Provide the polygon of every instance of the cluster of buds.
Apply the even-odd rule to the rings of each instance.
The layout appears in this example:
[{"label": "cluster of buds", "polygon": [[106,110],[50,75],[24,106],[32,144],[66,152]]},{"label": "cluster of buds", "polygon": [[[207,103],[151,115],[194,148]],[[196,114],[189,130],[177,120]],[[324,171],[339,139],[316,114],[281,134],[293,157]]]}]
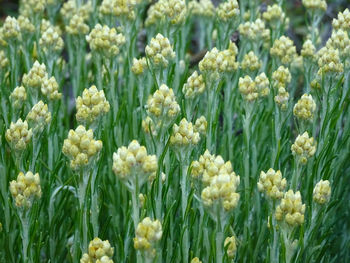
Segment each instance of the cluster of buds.
[{"label": "cluster of buds", "polygon": [[313,119],[314,113],[316,109],[316,104],[313,99],[311,95],[305,94],[298,100],[298,101],[295,105],[293,111],[294,115],[299,119],[307,121],[311,121]]},{"label": "cluster of buds", "polygon": [[315,58],[316,51],[316,47],[315,47],[310,39],[309,39],[304,42],[301,50],[301,54],[304,59],[314,60]]},{"label": "cluster of buds", "polygon": [[156,252],[154,246],[155,248],[156,243],[161,239],[162,235],[162,226],[159,220],[152,220],[148,217],[146,217],[138,224],[135,233],[136,235],[134,239],[134,248],[143,252],[145,252],[148,257],[154,257]]},{"label": "cluster of buds", "polygon": [[[2,50],[0,50],[0,73],[5,71],[6,67],[9,65],[9,61],[5,54],[6,53]],[[1,41],[1,34],[0,36],[0,43]],[[1,42],[0,44],[1,46]]]},{"label": "cluster of buds", "polygon": [[350,40],[347,32],[341,29],[338,30],[334,31],[333,30],[331,37],[327,40],[326,47],[333,49],[337,49],[341,58],[348,58],[350,55]]},{"label": "cluster of buds", "polygon": [[206,118],[204,116],[200,116],[195,122],[194,129],[195,132],[197,132],[202,135],[205,135],[207,130],[207,126],[208,124]]},{"label": "cluster of buds", "polygon": [[238,62],[236,62],[236,57],[238,52],[238,48],[234,42],[230,42],[228,49],[219,52],[216,60],[218,72],[232,72],[237,70],[238,66]]},{"label": "cluster of buds", "polygon": [[79,123],[88,124],[94,123],[96,121],[104,114],[108,113],[110,109],[110,103],[106,100],[105,96],[104,91],[100,91],[93,85],[88,89],[84,89],[82,97],[78,96],[76,100],[76,107],[77,109],[76,118]]},{"label": "cluster of buds", "polygon": [[302,204],[301,195],[299,191],[295,192],[294,194],[293,190],[289,190],[289,191],[285,193],[283,199],[282,197],[281,203],[277,206],[276,210],[275,215],[277,221],[281,221],[283,220],[290,226],[296,226],[301,225],[304,221],[305,204]]},{"label": "cluster of buds", "polygon": [[137,140],[133,140],[128,147],[123,146],[118,148],[117,152],[113,154],[113,172],[123,181],[130,183],[130,188],[134,187],[133,183],[134,183],[137,177],[139,185],[140,186],[146,181],[148,177],[156,173],[158,166],[157,161],[157,157],[154,155],[148,155],[145,147],[140,145]]},{"label": "cluster of buds", "polygon": [[81,260],[80,258],[80,263],[113,263],[112,256],[113,258],[114,249],[110,244],[108,240],[102,241],[100,238],[96,237],[89,243],[88,253],[83,254]]},{"label": "cluster of buds", "polygon": [[30,123],[33,130],[33,134],[40,134],[44,129],[45,125],[50,123],[51,119],[51,114],[48,110],[48,105],[43,103],[44,102],[40,100],[38,103],[33,106],[31,110],[28,114],[26,118],[26,120]]},{"label": "cluster of buds", "polygon": [[302,0],[302,3],[307,10],[307,11],[312,12],[323,11],[323,12],[327,10],[327,4],[325,0]]},{"label": "cluster of buds", "polygon": [[0,31],[1,38],[5,41],[4,45],[7,45],[7,43],[13,43],[13,42],[21,40],[21,33],[19,24],[17,20],[13,17],[7,16],[2,27],[0,29],[1,33]]},{"label": "cluster of buds", "polygon": [[324,74],[335,74],[343,72],[343,65],[340,60],[339,52],[338,50],[331,47],[324,47],[319,50],[317,54],[318,58],[318,62],[319,70],[317,74],[321,76]]},{"label": "cluster of buds", "polygon": [[152,38],[149,44],[145,47],[145,52],[148,58],[152,63],[152,66],[159,67],[167,67],[170,61],[175,58],[175,53],[170,43],[169,39],[158,33],[155,38]]},{"label": "cluster of buds", "polygon": [[271,5],[273,6],[267,6],[267,10],[262,14],[263,19],[272,26],[273,26],[278,22],[283,22],[285,19],[285,14],[280,6],[276,4]]},{"label": "cluster of buds", "polygon": [[182,149],[191,147],[193,145],[197,145],[200,139],[200,135],[199,132],[196,132],[192,122],[188,122],[184,117],[180,122],[179,125],[175,124],[173,126],[173,133],[170,138],[170,144],[180,151],[181,155],[183,153]]},{"label": "cluster of buds", "polygon": [[201,197],[203,204],[207,207],[212,207],[218,205],[222,207],[226,211],[232,210],[237,206],[240,196],[236,191],[240,182],[240,177],[233,172],[229,173],[220,173],[212,179],[209,185],[202,190]]},{"label": "cluster of buds", "polygon": [[291,39],[285,36],[281,36],[280,38],[275,40],[272,47],[271,46],[270,53],[272,57],[274,57],[278,58],[281,63],[285,65],[288,65],[292,63],[297,56],[296,49]]},{"label": "cluster of buds", "polygon": [[257,21],[251,22],[246,22],[239,25],[238,30],[241,36],[245,39],[250,41],[254,41],[267,40],[267,39],[270,34],[269,28],[268,30],[267,28],[266,30],[264,21],[260,19],[255,20]]},{"label": "cluster of buds", "polygon": [[173,90],[168,88],[165,84],[162,84],[156,92],[151,96],[148,99],[146,107],[147,108],[147,112],[150,117],[158,126],[159,122],[163,122],[162,125],[167,127],[169,124],[176,116],[180,111],[180,107],[176,100]]},{"label": "cluster of buds", "polygon": [[199,2],[195,0],[191,0],[193,1],[189,1],[188,6],[189,10],[193,16],[196,16],[204,18],[210,18],[215,16],[215,7],[211,0],[200,0]]},{"label": "cluster of buds", "polygon": [[11,122],[10,127],[6,132],[5,135],[6,140],[8,141],[11,147],[12,148],[17,151],[21,151],[25,150],[27,145],[30,141],[32,136],[32,129],[28,129],[28,125],[27,120],[23,122],[20,118],[16,123]]},{"label": "cluster of buds", "polygon": [[242,95],[244,99],[250,102],[256,100],[260,97],[266,97],[269,93],[270,92],[269,87],[269,81],[264,72],[260,74],[253,80],[250,76],[246,75],[243,79],[242,76],[239,80],[239,90]]},{"label": "cluster of buds", "polygon": [[133,58],[133,64],[131,68],[131,71],[136,75],[140,75],[144,73],[147,68],[148,67],[147,62],[145,57],[141,57],[140,59]]},{"label": "cluster of buds", "polygon": [[86,39],[89,44],[91,50],[107,58],[114,57],[120,53],[120,48],[124,45],[126,41],[125,36],[121,33],[118,34],[116,28],[110,28],[106,25],[102,26],[100,24],[96,24],[94,28],[86,38]]},{"label": "cluster of buds", "polygon": [[30,21],[27,17],[20,15],[17,20],[19,24],[20,28],[20,29],[22,36],[30,35],[35,32],[35,27]]},{"label": "cluster of buds", "polygon": [[15,201],[16,206],[20,208],[27,209],[31,207],[33,202],[35,198],[40,198],[42,194],[40,184],[40,178],[38,173],[34,174],[30,171],[25,174],[22,172],[19,173],[17,179],[10,182],[10,186],[9,189]]},{"label": "cluster of buds", "polygon": [[184,94],[186,99],[193,99],[197,97],[204,92],[205,88],[205,83],[202,75],[198,74],[198,72],[196,71],[194,71],[191,76],[187,79],[187,81],[184,85],[182,90]]},{"label": "cluster of buds", "polygon": [[42,83],[43,85],[44,80],[48,78],[48,74],[46,70],[46,66],[43,64],[41,64],[37,61],[35,61],[32,67],[28,73],[29,74],[24,74],[22,81],[23,85],[26,87],[34,89],[41,89]]},{"label": "cluster of buds", "polygon": [[193,161],[191,165],[191,175],[193,178],[197,178],[201,177],[202,182],[206,185],[209,185],[212,180],[219,174],[234,174],[232,167],[232,165],[230,161],[225,162],[221,156],[219,155],[217,156],[210,154],[209,150],[206,150],[204,154],[200,156],[198,161]]},{"label": "cluster of buds", "polygon": [[227,237],[224,242],[224,246],[226,248],[227,246],[227,256],[230,258],[234,258],[235,255],[237,250],[236,239],[234,236],[230,236],[232,237]]},{"label": "cluster of buds", "polygon": [[157,24],[162,23],[168,22],[172,25],[181,25],[184,21],[186,17],[187,12],[186,5],[185,1],[181,0],[160,0],[151,6],[148,10],[147,17],[145,21],[145,25],[146,27]]},{"label": "cluster of buds", "polygon": [[19,86],[14,89],[10,96],[10,99],[12,103],[12,105],[15,109],[19,109],[22,108],[24,102],[27,98],[27,96],[25,88],[23,86]]},{"label": "cluster of buds", "polygon": [[21,2],[20,9],[20,14],[25,16],[28,17],[35,17],[41,15],[44,11],[46,7],[46,1],[44,0],[29,0]]},{"label": "cluster of buds", "polygon": [[67,2],[63,3],[63,4],[60,10],[60,13],[63,18],[64,22],[67,24],[74,15],[76,14],[81,17],[82,17],[84,21],[88,20],[91,13],[92,13],[93,9],[91,1],[87,1],[86,3],[79,6],[77,6],[77,2],[74,0],[68,0]]},{"label": "cluster of buds", "polygon": [[317,203],[322,205],[328,202],[329,202],[330,198],[331,192],[330,182],[327,180],[320,180],[316,185],[313,191],[313,200]]},{"label": "cluster of buds", "polygon": [[58,91],[59,87],[59,86],[54,76],[50,78],[44,78],[44,79],[42,82],[41,89],[41,93],[50,100],[57,100],[61,98],[63,94]]},{"label": "cluster of buds", "polygon": [[309,138],[308,132],[304,132],[302,135],[298,135],[294,143],[295,144],[292,144],[291,148],[293,155],[297,156],[301,164],[306,164],[308,159],[312,157],[315,154],[316,150],[316,145],[313,137]]},{"label": "cluster of buds", "polygon": [[97,141],[93,139],[93,130],[86,130],[84,126],[80,125],[74,130],[70,130],[68,134],[68,138],[64,140],[64,144],[62,150],[65,155],[71,159],[70,164],[71,168],[74,170],[82,169],[83,168],[90,164],[94,157],[99,153],[102,148],[102,141],[98,140]]},{"label": "cluster of buds", "polygon": [[135,18],[135,13],[134,9],[137,3],[137,1],[133,0],[103,0],[99,8],[99,11],[102,16],[112,16],[123,19],[134,20]]},{"label": "cluster of buds", "polygon": [[337,30],[341,29],[345,31],[350,32],[350,12],[348,8],[346,8],[343,12],[339,12],[338,15],[337,19],[333,19],[332,25],[333,29]]},{"label": "cluster of buds", "polygon": [[254,72],[258,71],[261,67],[262,65],[262,61],[255,55],[253,51],[248,52],[250,53],[245,54],[241,63],[241,66],[244,71],[250,72]]},{"label": "cluster of buds", "polygon": [[228,22],[229,23],[237,19],[240,13],[239,5],[237,1],[238,0],[229,0],[220,4],[219,4],[216,10],[217,16],[220,22],[221,21],[226,23]]},{"label": "cluster of buds", "polygon": [[286,89],[288,85],[291,81],[291,75],[289,69],[283,66],[280,66],[277,70],[273,72],[272,77],[273,82],[273,86],[277,89],[277,93],[274,99],[278,106],[283,110],[287,109],[287,103],[289,98],[289,94]]},{"label": "cluster of buds", "polygon": [[75,14],[70,20],[68,25],[65,27],[68,34],[75,36],[82,36],[86,35],[89,31],[89,27],[85,22],[83,18],[77,14]]},{"label": "cluster of buds", "polygon": [[60,31],[59,33],[53,26],[49,26],[42,34],[39,43],[40,46],[46,55],[50,55],[52,53],[57,54],[61,52],[64,46],[64,44],[63,40],[60,35]]},{"label": "cluster of buds", "polygon": [[283,196],[283,192],[285,188],[287,183],[285,178],[282,178],[282,174],[280,170],[276,171],[274,169],[270,168],[266,173],[262,171],[261,172],[259,180],[257,184],[259,192],[263,192],[267,194],[266,195],[273,199],[281,199]]}]

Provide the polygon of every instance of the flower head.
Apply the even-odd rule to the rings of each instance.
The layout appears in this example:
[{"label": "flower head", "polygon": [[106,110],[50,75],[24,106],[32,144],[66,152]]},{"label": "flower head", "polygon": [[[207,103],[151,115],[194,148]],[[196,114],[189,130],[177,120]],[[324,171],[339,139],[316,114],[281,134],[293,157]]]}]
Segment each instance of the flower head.
[{"label": "flower head", "polygon": [[154,39],[153,37],[148,45],[147,45],[145,49],[145,53],[152,63],[153,66],[158,67],[167,67],[169,63],[169,61],[173,60],[175,57],[175,53],[170,43],[169,39],[158,33]]},{"label": "flower head", "polygon": [[316,104],[313,99],[311,95],[305,94],[298,100],[298,101],[295,105],[293,111],[294,115],[298,118],[302,120],[306,120],[310,121],[313,119],[314,113],[316,109]]},{"label": "flower head", "polygon": [[309,138],[308,132],[304,132],[302,135],[298,135],[294,143],[291,147],[292,152],[299,160],[301,164],[306,164],[308,159],[312,157],[315,154],[316,150],[316,144],[313,137]]},{"label": "flower head", "polygon": [[316,203],[321,204],[321,205],[326,203],[329,202],[331,191],[330,182],[327,180],[320,180],[316,185],[313,191],[313,199]]},{"label": "flower head", "polygon": [[266,173],[262,171],[261,172],[259,180],[257,184],[258,186],[258,190],[267,194],[270,198],[275,199],[281,199],[283,196],[283,190],[285,189],[286,185],[286,180],[284,177],[282,180],[282,174],[280,170],[276,171],[271,168],[266,172]]},{"label": "flower head", "polygon": [[113,262],[112,258],[114,253],[114,249],[110,244],[108,240],[102,241],[100,238],[96,237],[89,243],[88,253],[84,253],[81,258],[80,263],[113,263]]},{"label": "flower head", "polygon": [[299,191],[295,192],[294,194],[293,190],[289,190],[289,191],[285,193],[283,199],[282,197],[281,203],[277,206],[275,214],[277,222],[278,221],[284,221],[290,226],[296,226],[301,225],[304,221],[305,204],[302,204],[301,196]]},{"label": "flower head", "polygon": [[10,128],[6,130],[5,137],[6,139],[9,143],[12,148],[17,151],[21,151],[25,150],[32,136],[32,129],[28,129],[28,125],[27,121],[24,121],[24,122],[20,119],[18,119],[16,123],[11,122]]},{"label": "flower head", "polygon": [[155,255],[155,251],[154,247],[159,240],[161,239],[163,231],[162,230],[162,226],[159,220],[152,220],[148,217],[146,217],[138,224],[135,233],[136,231],[136,236],[134,239],[134,248],[138,250],[140,250],[147,253],[147,255],[151,257]]}]

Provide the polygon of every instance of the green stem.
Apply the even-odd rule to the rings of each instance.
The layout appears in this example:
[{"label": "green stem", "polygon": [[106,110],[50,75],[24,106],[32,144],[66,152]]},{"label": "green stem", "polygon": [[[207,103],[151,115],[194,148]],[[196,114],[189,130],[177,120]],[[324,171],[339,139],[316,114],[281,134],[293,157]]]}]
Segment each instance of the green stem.
[{"label": "green stem", "polygon": [[28,215],[27,211],[23,211],[20,216],[22,227],[22,244],[23,262],[25,263],[29,262],[28,254],[29,236],[29,213]]}]

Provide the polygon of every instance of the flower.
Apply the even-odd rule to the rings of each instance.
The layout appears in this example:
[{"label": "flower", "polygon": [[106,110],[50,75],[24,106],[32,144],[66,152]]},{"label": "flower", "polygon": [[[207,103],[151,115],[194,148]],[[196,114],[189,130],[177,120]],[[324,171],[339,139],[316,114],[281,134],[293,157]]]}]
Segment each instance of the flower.
[{"label": "flower", "polygon": [[154,245],[161,239],[162,235],[162,226],[159,220],[152,220],[148,217],[146,217],[138,224],[135,233],[136,231],[136,237],[132,240],[134,240],[134,248],[138,250],[145,251],[150,256],[154,256],[155,252]]},{"label": "flower", "polygon": [[217,14],[219,20],[223,22],[229,22],[236,19],[238,17],[240,13],[239,6],[237,0],[229,0],[219,4],[216,10]]},{"label": "flower", "polygon": [[46,124],[49,124],[51,121],[51,114],[48,110],[48,105],[43,103],[44,102],[40,100],[38,103],[33,106],[31,110],[28,114],[26,118],[26,120],[30,123],[33,128],[33,133],[36,134],[40,134],[43,130]]},{"label": "flower", "polygon": [[41,89],[42,83],[43,85],[44,80],[48,78],[48,75],[46,70],[46,66],[43,64],[41,64],[37,61],[35,61],[32,67],[28,73],[29,74],[24,74],[22,82],[25,87],[36,89]]},{"label": "flower", "polygon": [[293,114],[298,118],[302,120],[310,121],[313,119],[315,110],[316,110],[316,104],[313,99],[311,95],[312,94],[304,94],[298,101],[295,105],[293,110]]},{"label": "flower", "polygon": [[155,38],[152,38],[149,44],[145,47],[145,52],[148,58],[152,62],[152,66],[159,67],[167,67],[170,61],[175,58],[175,54],[168,38],[164,37],[162,34],[158,33]]},{"label": "flower", "polygon": [[186,99],[193,99],[197,97],[204,92],[205,88],[205,83],[202,75],[199,75],[197,71],[194,71],[191,76],[187,79],[187,81],[184,85],[182,90],[184,94]]},{"label": "flower", "polygon": [[234,236],[230,236],[232,237],[227,237],[224,242],[224,247],[227,247],[227,256],[230,258],[234,258],[234,257],[236,253],[237,248],[236,244],[236,240]]},{"label": "flower", "polygon": [[32,129],[28,129],[28,125],[27,121],[22,122],[22,119],[18,119],[16,123],[11,122],[10,127],[6,132],[5,135],[6,140],[7,140],[12,148],[17,151],[21,151],[25,150],[32,136]]},{"label": "flower", "polygon": [[306,164],[308,159],[312,157],[315,153],[316,151],[316,147],[315,142],[313,137],[309,138],[308,132],[304,132],[302,135],[298,135],[294,143],[295,144],[292,144],[291,148],[293,155],[297,156],[301,164]]},{"label": "flower", "polygon": [[281,170],[275,171],[274,169],[270,168],[266,173],[262,171],[261,171],[259,180],[257,184],[258,186],[258,190],[261,192],[265,192],[270,198],[275,199],[281,199],[283,196],[283,190],[285,189],[286,185],[286,180],[284,177],[282,180],[282,175],[280,171]]},{"label": "flower", "polygon": [[316,185],[313,191],[313,200],[317,203],[322,205],[328,202],[329,202],[330,198],[331,192],[330,182],[327,180],[320,180]]},{"label": "flower", "polygon": [[22,107],[24,103],[27,98],[27,96],[25,88],[23,86],[19,86],[14,89],[10,96],[11,101],[14,108],[18,109],[22,108]]},{"label": "flower", "polygon": [[179,125],[175,124],[173,126],[173,132],[171,136],[170,137],[170,144],[175,147],[179,150],[181,148],[186,148],[191,145],[195,145],[199,143],[200,137],[199,132],[196,132],[192,123],[187,121],[184,117],[180,122]]},{"label": "flower", "polygon": [[282,36],[278,39],[276,39],[271,48],[270,51],[271,56],[274,57],[278,58],[282,63],[282,64],[287,65],[291,64],[296,57],[297,57],[296,48],[294,45],[292,40],[285,36]]},{"label": "flower", "polygon": [[114,252],[114,248],[112,248],[108,240],[102,241],[100,238],[96,237],[89,243],[88,253],[84,253],[81,258],[80,263],[113,263],[112,257],[113,257]]},{"label": "flower", "polygon": [[283,198],[282,198],[281,202],[277,207],[275,212],[275,216],[277,221],[281,221],[283,220],[290,226],[296,226],[301,225],[304,221],[305,204],[302,204],[301,196],[299,191],[295,192],[294,194],[293,190],[289,190],[289,191],[285,193]]}]

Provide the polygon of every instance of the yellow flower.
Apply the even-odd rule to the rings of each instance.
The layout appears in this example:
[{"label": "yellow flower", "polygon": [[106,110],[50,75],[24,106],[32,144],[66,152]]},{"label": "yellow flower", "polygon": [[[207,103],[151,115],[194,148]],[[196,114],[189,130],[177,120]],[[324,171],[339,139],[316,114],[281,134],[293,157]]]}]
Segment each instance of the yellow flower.
[{"label": "yellow flower", "polygon": [[310,121],[313,119],[315,110],[316,110],[316,104],[313,99],[311,95],[305,94],[298,100],[298,101],[295,105],[293,111],[294,115],[298,118],[302,120],[306,120]]},{"label": "yellow flower", "polygon": [[25,88],[23,86],[19,86],[14,89],[10,96],[11,101],[14,108],[19,109],[23,106],[25,101],[27,98],[27,96]]},{"label": "yellow flower", "polygon": [[18,119],[16,123],[11,122],[10,128],[6,130],[5,137],[6,139],[14,150],[21,151],[25,150],[32,136],[32,129],[28,129],[28,125],[27,121],[24,121],[24,122],[20,119]]},{"label": "yellow flower", "polygon": [[28,114],[26,118],[26,120],[30,123],[33,128],[33,133],[36,134],[40,134],[43,130],[46,124],[49,124],[51,121],[51,114],[48,110],[48,105],[43,103],[44,102],[40,100],[38,103],[33,106],[31,110]]},{"label": "yellow flower", "polygon": [[258,190],[261,192],[265,192],[270,198],[275,199],[281,199],[283,195],[283,190],[285,189],[286,185],[286,180],[284,177],[282,180],[282,175],[280,171],[281,170],[276,171],[271,168],[266,172],[266,173],[262,171],[261,172],[259,180],[257,184],[258,186]]},{"label": "yellow flower", "polygon": [[308,132],[304,132],[302,135],[298,135],[294,143],[291,147],[291,148],[293,155],[297,156],[301,164],[306,164],[308,159],[312,157],[315,154],[316,150],[316,144],[313,137],[309,138]]},{"label": "yellow flower", "polygon": [[52,78],[44,78],[44,80],[42,82],[41,89],[41,93],[49,99],[52,100],[60,99],[62,97],[62,93],[61,93],[58,91],[59,87],[55,77],[50,77]]},{"label": "yellow flower", "polygon": [[326,11],[327,9],[327,4],[325,0],[302,0],[302,4],[304,5],[308,12],[309,11]]},{"label": "yellow flower", "polygon": [[186,99],[193,99],[195,98],[204,92],[205,88],[205,83],[202,75],[199,75],[197,71],[194,71],[191,76],[187,79],[187,81],[184,85],[182,90],[184,94]]},{"label": "yellow flower", "polygon": [[156,37],[151,39],[150,43],[146,46],[145,51],[146,54],[152,63],[153,66],[158,67],[167,67],[169,63],[169,61],[173,60],[175,57],[175,53],[170,43],[169,39],[158,33]]},{"label": "yellow flower", "polygon": [[83,17],[79,16],[78,14],[74,14],[72,18],[70,19],[69,24],[69,25],[65,27],[68,34],[76,36],[81,35],[86,35],[89,31],[89,27],[84,21]]},{"label": "yellow flower", "polygon": [[20,208],[30,208],[35,198],[40,198],[42,194],[40,184],[40,178],[38,173],[34,174],[29,171],[25,174],[22,172],[19,173],[17,179],[10,182],[10,186],[9,189],[15,201],[16,206]]},{"label": "yellow flower", "polygon": [[304,221],[305,204],[302,204],[301,196],[299,191],[295,192],[294,194],[293,190],[289,190],[289,191],[285,193],[283,199],[282,197],[281,203],[277,206],[275,214],[276,218],[277,221],[281,221],[283,220],[290,226],[296,226],[301,225]]},{"label": "yellow flower", "polygon": [[141,75],[147,68],[148,67],[147,62],[145,57],[143,57],[139,59],[133,58],[133,64],[131,70],[135,75]]},{"label": "yellow flower", "polygon": [[239,6],[237,0],[229,0],[219,4],[216,10],[219,21],[226,22],[230,22],[238,18],[240,11]]},{"label": "yellow flower", "polygon": [[320,180],[316,185],[313,191],[313,200],[319,204],[321,204],[321,205],[326,203],[329,202],[330,198],[331,192],[330,182],[327,180]]},{"label": "yellow flower", "polygon": [[179,125],[175,124],[173,126],[173,132],[170,138],[170,144],[178,149],[190,146],[191,145],[195,145],[199,143],[200,137],[199,132],[196,132],[192,123],[187,121],[184,117],[180,122]]},{"label": "yellow flower", "polygon": [[32,67],[28,73],[29,74],[24,74],[22,82],[25,87],[36,89],[41,89],[42,83],[43,85],[44,80],[48,78],[48,75],[46,70],[46,66],[43,64],[41,64],[37,61],[35,61]]},{"label": "yellow flower", "polygon": [[291,64],[296,57],[297,57],[296,48],[294,45],[292,40],[285,36],[282,36],[278,39],[274,41],[272,48],[271,46],[270,53],[272,57],[274,57],[278,58],[282,63],[282,64],[287,65]]},{"label": "yellow flower", "polygon": [[346,8],[343,12],[339,12],[338,15],[337,19],[334,18],[332,24],[334,30],[338,30],[341,29],[345,31],[350,32],[350,12],[348,8]]},{"label": "yellow flower", "polygon": [[81,258],[80,263],[113,263],[112,257],[113,257],[114,252],[114,248],[112,248],[108,240],[102,241],[100,238],[96,237],[89,243],[88,253],[84,253]]},{"label": "yellow flower", "polygon": [[267,22],[273,27],[275,25],[279,22],[283,22],[285,19],[285,14],[280,6],[276,4],[271,5],[273,6],[267,6],[267,10],[262,14],[263,19]]},{"label": "yellow flower", "polygon": [[259,70],[260,69],[262,65],[262,61],[255,55],[253,51],[248,52],[250,53],[245,54],[241,63],[241,66],[243,70],[254,72]]},{"label": "yellow flower", "polygon": [[239,25],[238,30],[241,36],[245,39],[252,41],[267,40],[267,35],[271,34],[270,33],[269,29],[267,29],[266,30],[264,21],[260,19],[258,19],[253,22],[248,21]]},{"label": "yellow flower", "polygon": [[311,40],[310,41],[309,39],[304,42],[301,50],[301,54],[303,57],[304,58],[308,58],[313,60],[316,56],[315,57],[316,52],[316,49]]},{"label": "yellow flower", "polygon": [[155,220],[153,221],[148,217],[146,217],[138,224],[135,233],[136,231],[136,236],[134,239],[134,248],[138,250],[144,251],[149,254],[147,255],[153,256],[155,253],[154,247],[157,242],[161,239],[162,235],[162,226],[159,220]]},{"label": "yellow flower", "polygon": [[331,74],[342,73],[344,69],[343,68],[343,64],[341,63],[338,50],[333,48],[334,47],[328,47],[326,46],[322,48],[317,52],[319,70],[317,74],[321,76],[321,75],[326,74]]}]

